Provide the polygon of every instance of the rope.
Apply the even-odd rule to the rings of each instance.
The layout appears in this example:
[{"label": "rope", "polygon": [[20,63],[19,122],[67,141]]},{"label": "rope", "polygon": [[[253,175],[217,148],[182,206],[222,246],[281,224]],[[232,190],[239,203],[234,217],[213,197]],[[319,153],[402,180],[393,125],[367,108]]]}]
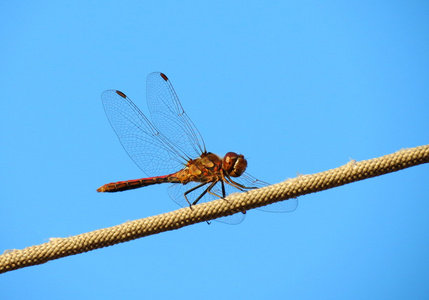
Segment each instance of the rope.
[{"label": "rope", "polygon": [[417,165],[429,162],[429,145],[406,149],[384,156],[360,162],[352,161],[341,167],[323,172],[310,175],[302,175],[277,184],[220,199],[206,203],[196,205],[191,208],[184,208],[171,212],[124,223],[119,225],[90,232],[66,238],[53,238],[46,243],[25,248],[21,250],[9,250],[0,256],[0,273],[40,264],[59,258],[90,251],[162,232],[176,229],[193,224],[210,220],[280,201],[324,190],[403,169]]}]

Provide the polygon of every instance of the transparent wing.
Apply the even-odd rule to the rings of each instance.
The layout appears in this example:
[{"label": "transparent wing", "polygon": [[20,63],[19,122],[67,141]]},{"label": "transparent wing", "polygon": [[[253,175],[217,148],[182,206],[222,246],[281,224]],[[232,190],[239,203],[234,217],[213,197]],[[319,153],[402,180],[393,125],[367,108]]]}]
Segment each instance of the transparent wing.
[{"label": "transparent wing", "polygon": [[[291,212],[297,209],[298,204],[298,200],[294,198],[295,199],[291,199],[271,204],[258,208],[257,209],[262,211],[269,212],[276,212],[280,213]],[[246,172],[238,178],[233,178],[234,181],[243,185],[247,187],[252,187],[261,188],[269,185],[269,183],[259,180],[254,177]]]},{"label": "transparent wing", "polygon": [[193,159],[200,156],[206,150],[203,139],[199,132],[184,110],[178,98],[170,81],[164,73],[155,72],[148,75],[147,80],[147,102],[151,117],[153,123],[156,127],[177,150],[187,159],[191,158]]},{"label": "transparent wing", "polygon": [[180,153],[166,141],[166,139],[150,122],[134,103],[123,93],[115,90],[108,90],[102,93],[102,102],[108,119],[111,125],[118,137],[123,147],[132,160],[149,176],[163,175],[173,173],[183,168],[185,161],[181,159]]},{"label": "transparent wing", "polygon": [[[182,207],[188,207],[189,205],[184,196],[185,192],[186,192],[202,183],[192,182],[185,185],[177,184],[170,186],[169,193],[170,198]],[[298,203],[298,199],[290,199],[285,201],[279,202],[262,207],[257,209],[266,212],[281,212],[281,213],[294,211],[297,207]],[[248,187],[259,188],[266,186],[270,184],[257,179],[246,172],[238,178],[234,178],[234,181],[244,186]],[[198,203],[202,203],[212,201],[221,198],[222,194],[222,187],[220,181],[210,190],[221,197],[217,197],[211,194],[207,193],[200,199]],[[238,224],[242,222],[245,217],[245,213],[238,213],[233,215],[220,218],[215,220],[223,223],[232,224]],[[208,187],[210,183],[207,184],[187,194],[187,197],[190,203],[193,203]],[[242,191],[224,182],[225,192],[225,196],[235,193],[241,193]]]}]

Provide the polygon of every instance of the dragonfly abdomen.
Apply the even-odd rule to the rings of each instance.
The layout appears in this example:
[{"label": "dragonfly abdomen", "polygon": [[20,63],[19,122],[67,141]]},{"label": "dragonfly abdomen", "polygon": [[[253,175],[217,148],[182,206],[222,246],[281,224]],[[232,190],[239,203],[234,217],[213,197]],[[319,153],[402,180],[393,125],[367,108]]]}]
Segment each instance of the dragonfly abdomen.
[{"label": "dragonfly abdomen", "polygon": [[153,177],[149,178],[144,178],[132,180],[123,181],[108,183],[97,189],[97,192],[116,192],[134,189],[151,185],[163,183],[179,183],[181,182],[177,177],[173,176],[175,174],[169,174],[171,175]]}]

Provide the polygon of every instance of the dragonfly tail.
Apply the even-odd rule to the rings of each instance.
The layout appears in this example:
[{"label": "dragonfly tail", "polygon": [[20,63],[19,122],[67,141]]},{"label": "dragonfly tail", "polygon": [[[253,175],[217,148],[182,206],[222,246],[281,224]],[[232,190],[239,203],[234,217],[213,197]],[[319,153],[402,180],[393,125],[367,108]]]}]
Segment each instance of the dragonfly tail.
[{"label": "dragonfly tail", "polygon": [[149,178],[144,178],[132,180],[122,181],[109,183],[104,185],[97,189],[97,192],[117,192],[134,189],[151,185],[169,182],[170,183],[176,183],[181,182],[177,178],[170,175],[165,176],[161,176]]}]

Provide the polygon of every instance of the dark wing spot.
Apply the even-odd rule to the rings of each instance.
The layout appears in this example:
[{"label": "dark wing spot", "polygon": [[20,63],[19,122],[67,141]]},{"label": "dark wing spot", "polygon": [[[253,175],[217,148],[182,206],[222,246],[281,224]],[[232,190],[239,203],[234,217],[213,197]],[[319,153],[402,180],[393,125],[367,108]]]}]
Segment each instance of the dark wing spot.
[{"label": "dark wing spot", "polygon": [[120,91],[117,90],[116,93],[120,96],[124,98],[126,98],[126,95]]},{"label": "dark wing spot", "polygon": [[166,81],[168,81],[168,78],[165,74],[161,73],[160,72],[160,76]]}]

